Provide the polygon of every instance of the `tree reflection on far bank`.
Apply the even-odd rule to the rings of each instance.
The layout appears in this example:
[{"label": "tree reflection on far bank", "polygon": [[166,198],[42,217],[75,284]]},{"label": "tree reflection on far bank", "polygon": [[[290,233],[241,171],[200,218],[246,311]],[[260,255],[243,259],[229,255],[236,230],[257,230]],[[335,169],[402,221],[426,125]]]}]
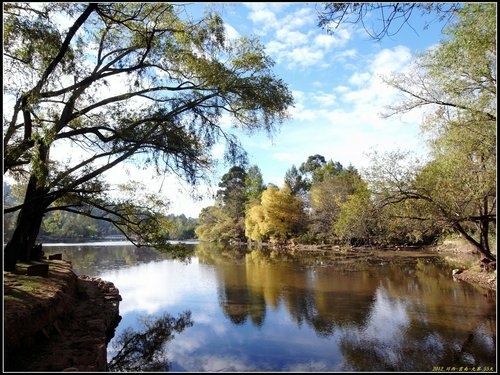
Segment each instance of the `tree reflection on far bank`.
[{"label": "tree reflection on far bank", "polygon": [[495,355],[494,346],[490,344],[495,341],[496,316],[494,310],[495,301],[478,294],[470,287],[459,288],[437,257],[418,253],[381,258],[376,262],[363,258],[363,252],[349,262],[344,258],[341,262],[315,266],[291,254],[274,254],[270,251],[230,252],[228,248],[198,246],[196,253],[201,263],[212,264],[217,280],[217,295],[222,312],[234,325],[243,326],[249,319],[254,327],[260,330],[266,325],[266,317],[283,307],[288,319],[299,327],[310,326],[319,338],[338,342],[343,361],[339,368],[346,371],[409,371],[413,370],[428,371],[438,365],[484,366],[490,364]]}]

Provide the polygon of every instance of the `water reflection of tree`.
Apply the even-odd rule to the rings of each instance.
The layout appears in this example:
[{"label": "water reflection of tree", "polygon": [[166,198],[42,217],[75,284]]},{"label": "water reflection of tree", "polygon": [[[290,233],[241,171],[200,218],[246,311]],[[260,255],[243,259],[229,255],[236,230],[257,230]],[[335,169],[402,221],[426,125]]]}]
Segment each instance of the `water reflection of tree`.
[{"label": "water reflection of tree", "polygon": [[72,246],[64,247],[47,245],[43,248],[46,254],[62,253],[63,259],[72,261],[74,271],[78,274],[93,275],[98,275],[100,270],[113,269],[119,266],[129,266],[142,263],[147,263],[164,259],[176,259],[184,262],[189,263],[194,252],[195,245],[187,243],[170,243],[160,248],[141,247],[137,247],[133,245],[90,245]]},{"label": "water reflection of tree", "polygon": [[233,323],[237,325],[244,324],[249,317],[254,326],[261,327],[265,319],[266,309],[266,305],[263,295],[250,291],[249,284],[248,275],[242,268],[247,250],[246,246],[233,246],[229,245],[200,242],[196,248],[196,255],[201,263],[214,265],[219,281],[219,303],[224,314]]},{"label": "water reflection of tree", "polygon": [[254,325],[258,327],[262,326],[265,318],[266,308],[266,304],[262,295],[251,291],[248,286],[247,275],[241,271],[241,267],[222,265],[218,265],[217,270],[221,282],[221,286],[219,290],[219,301],[224,315],[230,319],[232,323],[239,325],[245,323],[249,317]]},{"label": "water reflection of tree", "polygon": [[206,242],[199,242],[195,248],[195,254],[201,263],[214,265],[223,263],[232,264],[241,262],[245,257],[247,251],[247,247],[243,245],[232,245],[220,243]]},{"label": "water reflection of tree", "polygon": [[[404,267],[400,269],[395,265],[387,267],[392,276],[382,280],[364,324],[343,327],[340,337],[340,348],[345,358],[345,371],[431,371],[436,367],[466,367],[470,368],[475,367],[494,366],[496,358],[495,344],[496,340],[496,324],[495,303],[485,298],[471,287],[458,288],[452,279],[435,265],[424,261],[420,261],[413,267]],[[402,318],[398,321],[398,310]]]},{"label": "water reflection of tree", "polygon": [[167,243],[161,246],[154,247],[155,249],[164,254],[168,255],[169,258],[179,260],[185,263],[190,263],[191,259],[195,252],[195,247],[193,244],[180,242],[178,243]]},{"label": "water reflection of tree", "polygon": [[138,248],[132,245],[107,246],[105,245],[58,246],[54,247],[49,245],[44,246],[44,250],[47,256],[49,254],[61,253],[63,258],[72,262],[73,268],[77,274],[94,275],[98,275],[102,269],[116,268],[119,266],[128,266],[139,263],[145,263],[165,258],[166,256],[151,248],[146,247]]},{"label": "water reflection of tree", "polygon": [[191,327],[194,323],[191,319],[191,311],[181,313],[177,319],[167,314],[162,315],[160,318],[154,319],[150,317],[142,317],[142,323],[143,329],[139,331],[135,331],[130,328],[126,329],[117,339],[113,345],[113,349],[118,353],[108,362],[108,371],[118,372],[127,371],[168,371],[170,367],[166,353],[166,344],[175,338],[174,332],[180,333],[186,328]]},{"label": "water reflection of tree", "polygon": [[[368,311],[376,286],[371,278],[360,278],[358,274],[351,278],[330,269],[311,268],[301,269],[291,265],[293,259],[274,256],[270,251],[250,251],[243,259],[240,252],[235,255],[230,249],[205,245],[197,247],[197,255],[201,262],[214,265],[219,281],[219,300],[223,313],[236,325],[244,324],[249,317],[255,326],[263,326],[267,306],[277,309],[280,304],[285,305],[291,319],[299,325],[308,324],[321,337],[331,336],[339,322],[354,322],[362,323]],[[345,280],[349,278],[349,285],[345,285]],[[228,254],[234,254],[231,258]]]},{"label": "water reflection of tree", "polygon": [[249,251],[243,260],[239,254],[236,262],[223,250],[215,251],[205,248],[203,258],[206,263],[212,264],[218,277],[219,293],[219,302],[224,313],[234,324],[243,324],[251,317],[255,325],[262,325],[267,308],[285,307],[291,320],[299,326],[308,325],[322,338],[336,334],[345,360],[344,371],[431,371],[434,366],[472,365],[492,365],[495,358],[494,346],[496,335],[495,299],[486,298],[471,288],[457,286],[446,269],[432,258],[397,257],[388,262],[383,262],[379,259],[366,267],[353,267],[349,264],[341,264],[337,266],[317,267],[291,265],[291,259],[283,261],[264,251]]}]

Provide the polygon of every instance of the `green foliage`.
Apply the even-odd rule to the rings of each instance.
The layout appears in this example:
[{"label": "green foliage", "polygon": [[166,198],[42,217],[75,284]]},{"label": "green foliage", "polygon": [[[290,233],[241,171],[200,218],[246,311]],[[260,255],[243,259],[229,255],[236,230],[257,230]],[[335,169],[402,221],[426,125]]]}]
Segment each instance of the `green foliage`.
[{"label": "green foliage", "polygon": [[[16,184],[11,185],[4,181],[3,184],[3,201],[4,209],[17,206],[21,204],[26,190],[26,185],[14,183]],[[4,214],[3,231],[4,229],[4,238],[9,238],[12,234],[15,228],[17,219],[17,213],[13,212]]]},{"label": "green foliage", "polygon": [[166,243],[162,245],[154,247],[159,251],[168,255],[170,259],[174,259],[179,260],[187,264],[190,262],[193,255],[195,251],[195,247],[192,244],[179,242],[181,243]]},{"label": "green foliage", "polygon": [[424,245],[433,243],[442,235],[446,234],[449,229],[447,225],[436,218],[430,211],[432,207],[424,200],[404,200],[400,202],[384,206],[376,210],[379,230],[376,242],[382,245]]},{"label": "green foliage", "polygon": [[[430,77],[438,83],[448,102],[456,103],[466,108],[468,113],[461,113],[466,116],[490,113],[496,115],[496,108],[494,104],[496,100],[496,14],[497,6],[493,3],[467,3],[458,13],[458,20],[443,31],[450,38],[443,40],[438,48],[429,53],[428,57],[423,60],[424,65],[428,70]],[[487,115],[482,117],[487,120]]]},{"label": "green foliage", "polygon": [[260,199],[262,193],[265,188],[263,183],[263,179],[262,174],[258,166],[254,165],[248,169],[245,180],[246,198],[246,202],[251,202]]},{"label": "green foliage", "polygon": [[[315,155],[309,156],[306,162],[302,163],[298,170],[294,165],[285,173],[285,183],[291,190],[293,194],[305,197],[306,195],[311,189],[313,185],[335,176],[339,174],[345,170],[341,163],[330,160],[327,162],[322,155],[317,154]],[[352,172],[357,172],[352,167]]]},{"label": "green foliage", "polygon": [[306,162],[302,163],[299,169],[300,173],[304,176],[304,180],[308,182],[307,183],[308,188],[310,188],[310,184],[318,181],[317,175],[317,171],[325,166],[326,162],[325,158],[321,155],[315,154],[317,155],[309,156]]},{"label": "green foliage", "polygon": [[195,232],[198,238],[203,241],[218,242],[227,242],[239,238],[239,226],[221,207],[215,206],[210,206],[202,209],[198,219],[200,224],[196,227]]},{"label": "green foliage", "polygon": [[[42,223],[42,227],[40,231],[40,238],[61,239],[72,239],[93,238],[99,235],[104,235],[102,226],[99,228],[96,221],[88,217],[67,212],[59,211],[55,211],[47,215]],[[119,234],[118,230],[115,234]]]},{"label": "green foliage", "polygon": [[226,264],[232,267],[235,263],[239,263],[244,258],[247,251],[246,246],[240,246],[240,244],[234,244],[207,242],[201,241],[195,247],[195,253],[200,262],[204,264],[209,264],[213,265],[218,264]]},{"label": "green foliage", "polygon": [[295,195],[304,194],[310,187],[308,181],[306,181],[302,175],[298,170],[295,165],[291,165],[293,166],[285,173],[284,182],[286,186],[290,189],[291,193]]},{"label": "green foliage", "polygon": [[[56,210],[46,214],[38,237],[42,240],[62,240],[100,238],[105,238],[109,236],[123,236],[123,233],[110,221],[97,219],[71,212]],[[154,241],[158,244],[163,243],[167,240],[186,240],[196,238],[195,229],[197,225],[197,220],[192,218],[188,218],[184,215],[176,215],[170,214],[165,217],[158,217],[150,220],[148,225],[147,220],[142,225],[143,229],[150,225],[148,232],[154,232],[158,234],[158,238],[149,238],[149,242]],[[103,218],[107,217],[104,211],[98,212],[96,210],[95,215]],[[162,227],[151,227],[154,225],[162,225]]]},{"label": "green foliage", "polygon": [[[55,11],[59,11],[66,13],[67,9],[57,4],[45,4],[35,10],[29,3],[10,3],[5,6],[4,10],[5,14],[4,21],[4,52],[8,55],[13,57],[32,68],[39,64],[44,69],[48,66],[53,58],[58,52],[62,45],[62,36],[57,27],[50,18],[50,14]],[[67,68],[72,58],[72,53],[68,53],[62,63]],[[20,17],[22,14],[27,16]]]},{"label": "green foliage", "polygon": [[184,240],[193,239],[196,237],[195,230],[198,224],[198,220],[193,218],[187,218],[184,214],[176,215],[171,214],[167,216],[167,217],[171,224],[169,227],[168,235],[168,239],[173,240]]},{"label": "green foliage", "polygon": [[334,238],[334,232],[332,228],[337,221],[343,204],[355,191],[362,182],[361,176],[354,170],[344,170],[341,164],[337,162],[337,167],[332,168],[334,163],[330,162],[321,167],[316,170],[316,176],[309,192],[309,201],[310,205],[309,220],[310,220],[309,229],[312,235],[322,242],[333,242]]},{"label": "green foliage", "polygon": [[261,242],[265,239],[267,239],[265,225],[264,227],[265,217],[264,210],[263,206],[259,203],[251,206],[247,209],[245,220],[245,235],[250,239],[254,241]]},{"label": "green foliage", "polygon": [[335,234],[342,242],[356,245],[363,244],[370,244],[377,227],[377,218],[376,211],[371,200],[371,193],[366,184],[363,180],[359,179],[352,192],[346,195],[344,200],[339,204],[339,212],[337,217],[332,226]]},{"label": "green foliage", "polygon": [[248,205],[260,200],[261,193],[263,189],[261,172],[257,166],[253,166],[247,171],[242,167],[234,166],[222,177],[216,197],[217,205],[212,207],[205,208],[201,213],[199,219],[199,225],[196,230],[196,233],[201,240],[209,241],[226,242],[234,241],[239,242],[245,240],[245,210]]},{"label": "green foliage", "polygon": [[[4,9],[4,67],[5,71],[4,94],[15,103],[10,111],[4,111],[4,172],[13,175],[28,186],[23,204],[9,211],[33,212],[22,215],[5,250],[9,255],[30,247],[39,230],[42,216],[49,211],[62,210],[112,222],[137,244],[163,245],[171,230],[164,209],[168,199],[131,193],[119,198],[109,196],[110,185],[103,183],[105,173],[126,161],[144,168],[151,167],[158,175],[175,173],[194,185],[204,177],[218,161],[213,158],[212,147],[219,143],[226,143],[225,160],[233,163],[245,161],[246,155],[233,131],[219,126],[222,114],[231,114],[233,126],[249,132],[261,130],[271,133],[288,115],[287,110],[294,100],[286,84],[271,72],[274,63],[258,40],[244,37],[234,41],[226,40],[224,24],[218,14],[209,11],[197,21],[185,16],[190,6],[176,6],[166,3],[48,3],[35,7],[27,3],[10,3]],[[69,145],[75,149],[64,160],[54,161],[52,150]],[[55,21],[63,17],[74,21],[69,27]],[[38,202],[37,207],[29,206],[30,202]]]},{"label": "green foliage", "polygon": [[247,198],[246,185],[247,174],[243,167],[233,166],[227,173],[223,175],[221,181],[218,186],[220,188],[217,193],[217,200],[220,201],[228,215],[234,218],[238,218],[244,216],[245,204]]},{"label": "green foliage", "polygon": [[[403,155],[393,156],[372,168],[372,185],[381,204],[399,206],[402,210],[399,216],[416,221],[427,221],[445,231],[452,230],[462,235],[486,257],[494,259],[489,244],[489,236],[496,222],[496,14],[496,6],[492,4],[467,3],[459,12],[457,21],[449,26],[446,31],[450,38],[441,42],[436,48],[421,56],[416,63],[418,70],[411,75],[398,75],[387,81],[393,86],[408,94],[407,99],[391,109],[396,112],[404,112],[423,106],[432,106],[434,111],[426,117],[422,128],[427,136],[431,150],[431,158],[425,165],[405,167],[400,162],[405,160]],[[401,203],[411,199],[413,206],[410,210]]]}]

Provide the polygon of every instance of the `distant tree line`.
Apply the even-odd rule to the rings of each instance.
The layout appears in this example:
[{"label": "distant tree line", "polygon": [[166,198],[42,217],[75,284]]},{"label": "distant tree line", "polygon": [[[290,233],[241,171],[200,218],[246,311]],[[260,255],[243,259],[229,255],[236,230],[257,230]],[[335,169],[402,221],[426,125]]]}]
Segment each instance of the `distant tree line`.
[{"label": "distant tree line", "polygon": [[[40,241],[71,240],[92,239],[90,238],[124,237],[122,232],[114,225],[112,221],[100,220],[70,212],[65,211],[53,210],[45,215],[37,240]],[[166,240],[181,240],[194,239],[196,235],[195,231],[198,221],[196,218],[191,218],[187,217],[183,214],[179,215],[169,214],[164,219],[164,231]],[[4,192],[4,207],[12,207],[19,203],[25,186],[16,184],[12,185],[4,182],[3,186]],[[13,232],[15,225],[15,214],[8,214],[4,216],[4,233],[5,237],[9,237]],[[106,213],[102,212],[99,214],[104,217]]]},{"label": "distant tree line", "polygon": [[298,243],[307,244],[321,244],[325,243],[359,245],[423,244],[433,242],[442,232],[431,222],[420,222],[418,226],[401,217],[397,219],[393,214],[396,209],[392,206],[377,207],[366,182],[352,165],[346,168],[339,162],[328,161],[321,155],[312,155],[297,168],[294,164],[286,173],[283,186],[279,187],[274,184],[263,185],[260,170],[256,165],[247,170],[239,166],[232,166],[220,182],[215,205],[204,208],[199,217],[199,226],[195,229],[199,239],[208,241],[227,242],[264,242],[279,245]]},{"label": "distant tree line", "polygon": [[[384,78],[386,83],[400,91],[405,97],[399,104],[389,107],[385,116],[405,113],[417,108],[427,109],[421,128],[430,149],[428,160],[417,160],[406,151],[393,151],[382,155],[373,152],[370,166],[362,177],[354,167],[344,168],[339,162],[327,161],[320,155],[312,155],[298,168],[293,166],[286,172],[284,185],[280,187],[270,184],[259,188],[250,199],[247,180],[248,171],[233,167],[222,179],[219,192],[220,198],[215,206],[204,209],[200,216],[200,225],[196,231],[200,239],[221,241],[234,240],[266,241],[272,243],[347,243],[355,245],[420,244],[429,243],[444,235],[455,233],[463,237],[484,257],[495,260],[492,250],[496,236],[496,5],[492,3],[466,3],[462,8],[453,10],[456,19],[443,31],[444,37],[438,45],[417,57],[410,71]],[[254,165],[252,174],[259,169]]]}]

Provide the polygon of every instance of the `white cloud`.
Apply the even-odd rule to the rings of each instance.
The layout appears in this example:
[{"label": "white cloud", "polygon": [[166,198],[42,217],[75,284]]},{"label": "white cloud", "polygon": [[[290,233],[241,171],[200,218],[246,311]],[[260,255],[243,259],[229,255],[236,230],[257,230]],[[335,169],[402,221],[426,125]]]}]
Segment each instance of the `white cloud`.
[{"label": "white cloud", "polygon": [[367,72],[361,72],[363,73],[357,72],[356,72],[349,78],[348,82],[354,85],[359,86],[364,85],[368,82],[371,77],[371,74]]},{"label": "white cloud", "polygon": [[293,107],[290,111],[292,118],[296,121],[308,121],[306,122],[312,121],[318,118],[318,114],[313,108],[309,109],[306,109],[304,104],[302,103],[297,103],[294,108]]},{"label": "white cloud", "polygon": [[392,49],[384,49],[379,52],[370,59],[363,61],[364,65],[352,74],[348,81],[350,84],[360,87],[349,90],[343,90],[342,100],[355,106],[355,110],[359,113],[378,113],[382,111],[384,107],[395,102],[399,95],[398,91],[384,83],[380,77],[387,76],[394,72],[398,72],[408,68],[411,62],[411,54],[408,48],[403,46],[397,46]]},{"label": "white cloud", "polygon": [[278,40],[288,48],[296,46],[300,46],[306,44],[308,41],[308,35],[301,32],[285,29],[280,29],[276,31],[276,36]]},{"label": "white cloud", "polygon": [[314,44],[319,47],[322,47],[328,49],[335,44],[336,40],[333,36],[329,35],[322,34],[318,35],[314,38]]},{"label": "white cloud", "polygon": [[172,353],[172,357],[176,362],[181,363],[185,371],[202,372],[248,372],[257,370],[256,366],[247,358],[237,357],[233,355],[190,355],[186,353],[177,353]]},{"label": "white cloud", "polygon": [[272,10],[268,9],[263,6],[265,4],[256,4],[252,5],[246,5],[252,8],[252,10],[248,16],[251,21],[262,26],[258,31],[257,30],[258,35],[264,35],[270,30],[274,29],[278,27],[278,22],[276,17]]},{"label": "white cloud", "polygon": [[[319,47],[328,50],[334,47],[341,47],[347,44],[351,37],[351,33],[346,29],[341,29],[333,35],[329,34],[319,34],[314,37],[314,44]],[[348,52],[342,56],[349,56],[353,52]]]},{"label": "white cloud", "polygon": [[[133,312],[141,312],[149,314],[154,314],[162,310],[168,310],[168,306],[174,306],[184,299],[186,295],[200,299],[216,287],[216,281],[211,273],[205,273],[189,271],[186,267],[190,269],[199,267],[198,261],[194,258],[188,266],[180,261],[167,261],[146,263],[117,271],[111,269],[98,277],[113,282],[119,290],[123,299],[120,303],[120,314],[124,315]],[[182,290],[178,288],[166,288],[162,285],[180,284],[185,286]]]},{"label": "white cloud", "polygon": [[329,65],[323,62],[324,55],[323,51],[314,49],[306,46],[307,47],[295,48],[284,56],[289,61],[288,67],[292,69],[296,67],[301,67],[306,68],[311,66],[320,67],[325,67]]},{"label": "white cloud", "polygon": [[352,28],[347,25],[343,26],[336,30],[335,35],[336,35],[338,40],[340,40],[341,45],[343,45],[347,43],[351,38],[353,33]]},{"label": "white cloud", "polygon": [[337,97],[335,94],[331,93],[317,92],[319,93],[312,95],[312,99],[318,103],[323,107],[330,107],[334,105],[337,101]]},{"label": "white cloud", "polygon": [[283,60],[283,55],[282,57],[283,51],[287,51],[287,46],[285,43],[278,41],[274,40],[269,42],[266,45],[266,50],[268,54],[277,56],[277,61],[280,62]]},{"label": "white cloud", "polygon": [[284,17],[279,17],[284,20],[280,26],[286,28],[292,29],[310,25],[316,21],[316,17],[312,8],[307,6],[302,8],[301,8],[294,12],[289,14]]},{"label": "white cloud", "polygon": [[216,159],[220,159],[223,157],[225,150],[225,145],[219,143],[215,145],[214,145],[212,149],[211,155]]},{"label": "white cloud", "polygon": [[[295,107],[292,111],[293,122],[284,125],[283,132],[287,137],[280,139],[273,149],[273,159],[279,162],[288,162],[288,168],[293,164],[299,164],[306,160],[308,156],[319,153],[329,159],[340,162],[345,166],[352,164],[359,169],[367,167],[369,162],[367,154],[374,149],[384,152],[399,148],[413,149],[424,154],[425,146],[419,135],[419,125],[423,115],[413,112],[403,116],[395,116],[385,119],[379,116],[384,107],[398,100],[399,92],[382,82],[379,73],[389,73],[389,68],[401,71],[407,68],[412,60],[408,47],[398,46],[391,49],[385,49],[357,61],[358,66],[348,80],[349,86],[345,84],[334,85],[330,91],[324,89],[324,82],[312,83],[312,88],[323,87],[312,91],[294,90]],[[268,166],[269,171],[273,168]]]},{"label": "white cloud", "polygon": [[391,49],[384,49],[377,54],[374,59],[371,66],[370,70],[375,74],[384,75],[399,71],[410,63],[412,56],[411,52],[408,47],[399,45]]},{"label": "white cloud", "polygon": [[313,83],[313,87],[317,89],[319,89],[323,88],[324,84],[323,82],[319,81],[314,81]]},{"label": "white cloud", "polygon": [[341,51],[335,55],[335,59],[340,60],[351,59],[358,56],[358,51],[355,49],[346,49],[348,50]]},{"label": "white cloud", "polygon": [[335,46],[344,45],[350,37],[349,32],[345,30],[334,35],[322,34],[322,30],[316,25],[316,16],[313,7],[306,5],[287,13],[283,12],[284,7],[276,7],[274,3],[260,3],[253,6],[248,5],[251,9],[249,18],[254,24],[256,34],[263,36],[268,36],[269,40],[265,43],[267,52],[279,62],[285,63],[289,69],[324,68],[330,65],[325,59],[326,52]]},{"label": "white cloud", "polygon": [[290,372],[302,373],[311,372],[327,372],[331,369],[329,364],[324,362],[325,361],[309,361],[311,362],[293,364],[288,366],[285,371]]},{"label": "white cloud", "polygon": [[274,153],[272,156],[274,159],[287,161],[293,163],[293,162],[297,162],[297,155],[296,153],[284,152],[277,152],[279,153]]},{"label": "white cloud", "polygon": [[365,326],[360,328],[353,327],[348,330],[341,329],[343,336],[340,340],[345,340],[355,347],[359,345],[369,347],[376,353],[377,357],[383,359],[385,366],[396,368],[400,367],[405,357],[401,352],[402,342],[405,338],[404,331],[405,333],[411,323],[408,314],[408,305],[406,301],[399,299],[391,299],[384,287],[379,287],[376,292],[374,300]]},{"label": "white cloud", "polygon": [[228,23],[225,23],[224,25],[226,37],[230,40],[232,40],[237,39],[241,37],[240,33],[232,26]]},{"label": "white cloud", "polygon": [[373,111],[360,112],[357,106],[355,110],[337,108],[332,110],[317,110],[315,120],[295,126],[290,126],[286,128],[287,139],[279,143],[273,156],[278,160],[289,160],[289,166],[293,163],[297,165],[306,160],[309,155],[320,154],[326,158],[341,162],[345,166],[352,164],[357,168],[367,167],[369,161],[365,154],[372,149],[377,149],[383,152],[399,148],[410,148],[423,149],[423,144],[418,137],[419,128],[417,123],[411,122],[404,122],[397,118],[381,119],[374,107]]}]

